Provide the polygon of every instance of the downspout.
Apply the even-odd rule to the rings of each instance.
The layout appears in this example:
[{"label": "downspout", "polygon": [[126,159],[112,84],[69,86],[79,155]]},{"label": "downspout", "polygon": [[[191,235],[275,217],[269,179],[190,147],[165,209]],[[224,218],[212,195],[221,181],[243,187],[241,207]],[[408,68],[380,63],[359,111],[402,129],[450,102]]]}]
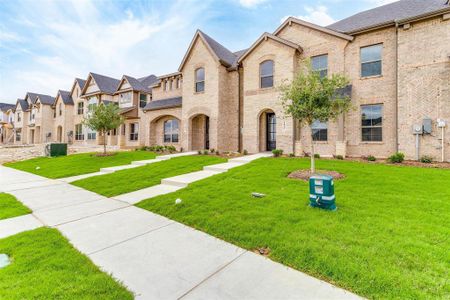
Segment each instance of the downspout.
[{"label": "downspout", "polygon": [[241,81],[240,66],[238,65],[236,69],[237,69],[238,83],[238,152],[242,152],[243,151],[242,146],[242,133],[241,126],[242,122],[241,117],[242,116],[241,107],[242,102],[241,99]]},{"label": "downspout", "polygon": [[399,93],[399,74],[398,67],[399,69],[398,58],[398,42],[399,34],[398,36],[399,29],[399,25],[397,21],[395,21],[396,38],[395,41],[396,42],[395,49],[395,66],[396,78],[395,105],[395,126],[396,130],[395,139],[395,152],[399,152],[399,137],[398,139],[399,134],[399,130],[398,123],[399,125],[398,116],[398,107],[399,99],[398,101]]}]

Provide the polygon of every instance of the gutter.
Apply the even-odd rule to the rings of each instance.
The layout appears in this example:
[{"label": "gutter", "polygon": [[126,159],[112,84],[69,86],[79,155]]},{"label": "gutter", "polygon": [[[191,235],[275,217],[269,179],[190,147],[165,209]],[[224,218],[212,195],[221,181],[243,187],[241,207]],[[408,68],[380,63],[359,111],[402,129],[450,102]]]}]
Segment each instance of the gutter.
[{"label": "gutter", "polygon": [[395,69],[396,75],[395,73],[396,78],[395,103],[396,103],[395,110],[395,126],[396,124],[395,145],[396,153],[399,152],[399,128],[398,126],[399,122],[398,118],[399,114],[398,115],[399,93],[399,74],[398,69],[399,71],[398,54],[398,49],[399,41],[398,43],[399,35],[399,25],[396,21],[395,27],[396,33],[395,31],[396,36],[395,43],[396,43],[395,48],[395,63],[396,67]]}]

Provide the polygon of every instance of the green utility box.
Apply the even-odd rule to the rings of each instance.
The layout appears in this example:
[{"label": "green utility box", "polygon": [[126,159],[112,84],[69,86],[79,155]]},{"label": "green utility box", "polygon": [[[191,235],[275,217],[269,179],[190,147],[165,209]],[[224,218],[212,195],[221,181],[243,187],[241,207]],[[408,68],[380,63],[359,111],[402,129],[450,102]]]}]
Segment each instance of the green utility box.
[{"label": "green utility box", "polygon": [[334,184],[332,176],[327,175],[323,175],[317,174],[319,175],[314,175],[310,177],[309,181],[310,189],[310,206],[317,207],[328,210],[336,210],[337,208],[335,204]]},{"label": "green utility box", "polygon": [[46,145],[46,152],[47,156],[53,157],[62,156],[66,156],[67,154],[67,144],[65,143],[51,143]]}]

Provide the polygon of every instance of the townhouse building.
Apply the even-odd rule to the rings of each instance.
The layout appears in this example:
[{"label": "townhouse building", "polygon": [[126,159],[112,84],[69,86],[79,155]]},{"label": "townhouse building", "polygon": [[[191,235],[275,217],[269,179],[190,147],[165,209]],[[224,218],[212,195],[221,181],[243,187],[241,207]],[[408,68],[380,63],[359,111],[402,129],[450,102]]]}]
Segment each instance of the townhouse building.
[{"label": "townhouse building", "polygon": [[14,142],[13,126],[14,112],[13,113],[14,105],[12,104],[4,103],[0,103],[0,144],[5,144]]},{"label": "townhouse building", "polygon": [[[66,128],[73,127],[74,136],[73,143],[103,143],[103,139],[82,126],[81,121],[91,106],[112,102],[117,103],[126,120],[122,127],[106,136],[106,143],[126,148],[156,145],[171,145],[184,150],[215,149],[221,151],[247,151],[251,153],[279,149],[298,155],[309,154],[312,141],[321,156],[339,155],[353,157],[372,155],[379,157],[386,157],[397,151],[404,152],[410,160],[427,154],[437,160],[450,160],[450,131],[447,126],[450,121],[450,6],[448,0],[402,0],[354,15],[325,27],[290,17],[271,33],[264,33],[247,49],[231,51],[200,30],[196,32],[176,72],[157,77],[152,75],[140,79],[124,75],[120,80],[90,72],[86,81],[75,80],[70,96],[74,100],[64,102],[64,93],[59,92],[53,106],[56,111],[55,123],[59,116],[59,107],[72,111],[73,121],[67,120]],[[337,119],[326,123],[315,122],[311,128],[303,126],[283,112],[278,86],[283,82],[292,80],[307,60],[322,77],[341,73],[349,78],[350,84],[343,92],[351,96],[352,110]],[[16,133],[28,126],[29,107],[36,107],[35,102],[30,102],[28,98],[16,104]],[[54,138],[62,137],[57,132],[65,126],[58,120],[54,125]],[[27,143],[36,142],[29,134],[21,140]]]}]

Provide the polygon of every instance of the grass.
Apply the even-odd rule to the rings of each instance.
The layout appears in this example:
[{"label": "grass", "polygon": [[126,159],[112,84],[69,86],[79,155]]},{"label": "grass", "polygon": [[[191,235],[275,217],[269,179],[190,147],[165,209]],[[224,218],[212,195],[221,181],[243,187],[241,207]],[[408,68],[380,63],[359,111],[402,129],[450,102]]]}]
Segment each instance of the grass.
[{"label": "grass", "polygon": [[110,174],[92,177],[72,182],[72,184],[108,197],[114,196],[134,191],[159,184],[162,179],[200,170],[205,166],[225,162],[226,160],[217,156],[195,155],[197,156],[188,156],[172,158],[172,159],[151,164],[140,167],[118,171]]},{"label": "grass", "polygon": [[[309,207],[309,196],[308,183],[285,177],[292,171],[309,167],[308,159],[267,158],[193,184],[177,192],[142,201],[137,206],[168,217],[250,250],[260,247],[269,247],[272,259],[372,299],[448,299],[450,294],[449,278],[450,262],[450,225],[449,221],[450,201],[450,170],[418,168],[332,160],[317,160],[318,169],[335,170],[345,174],[346,178],[335,183],[338,211],[332,212]],[[265,198],[251,198],[252,191],[267,194]],[[174,205],[175,198],[182,198],[182,204]]]},{"label": "grass", "polygon": [[128,290],[106,274],[102,272],[86,257],[73,248],[69,243],[56,229],[42,228],[25,232],[9,237],[0,240],[0,253],[6,253],[12,261],[10,265],[0,270],[0,299],[133,299],[133,295]]},{"label": "grass", "polygon": [[31,213],[31,210],[29,209],[20,202],[12,195],[5,193],[0,193],[0,220],[19,216]]},{"label": "grass", "polygon": [[102,157],[98,156],[94,153],[90,153],[76,154],[51,158],[52,157],[43,157],[35,158],[23,161],[7,163],[3,165],[49,178],[55,179],[96,172],[101,168],[129,164],[133,161],[151,159],[157,156],[153,152],[141,151],[124,151],[122,152],[118,152],[111,156]]}]

